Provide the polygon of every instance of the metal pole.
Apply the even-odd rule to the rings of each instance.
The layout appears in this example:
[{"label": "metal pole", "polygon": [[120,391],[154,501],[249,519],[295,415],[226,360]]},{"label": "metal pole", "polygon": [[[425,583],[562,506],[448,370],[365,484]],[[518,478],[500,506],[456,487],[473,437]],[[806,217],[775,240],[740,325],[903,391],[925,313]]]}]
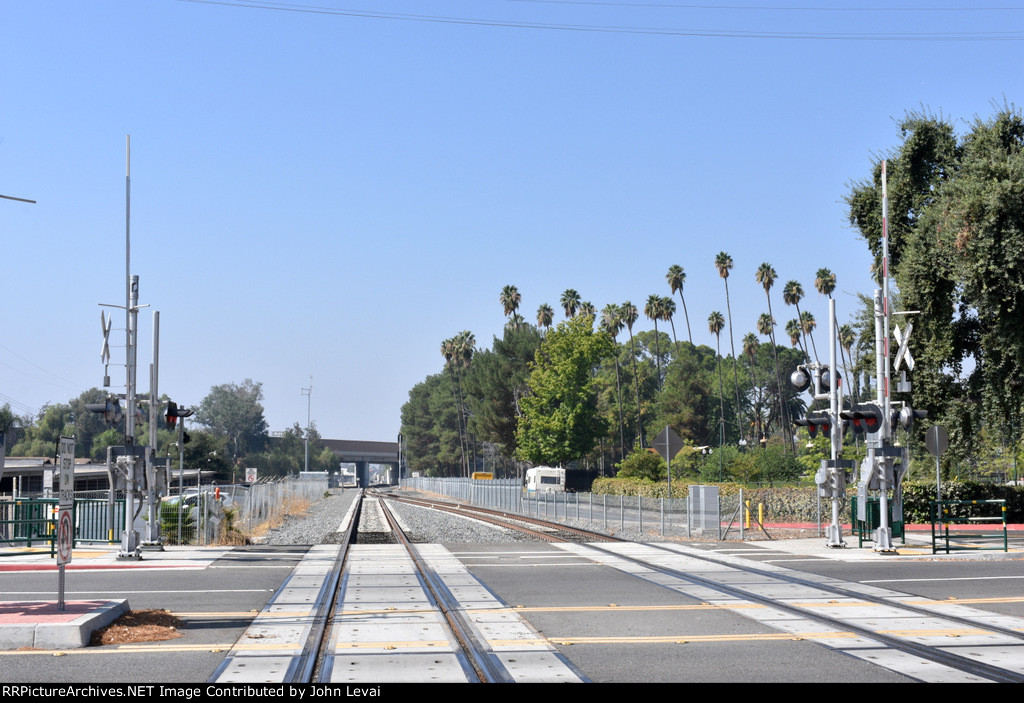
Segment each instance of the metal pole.
[{"label": "metal pole", "polygon": [[831,450],[832,470],[835,474],[834,487],[831,501],[832,507],[831,521],[828,531],[828,547],[846,547],[845,543],[842,537],[842,528],[839,519],[841,497],[838,493],[838,486],[845,485],[845,481],[840,483],[838,473],[844,469],[839,468],[837,462],[842,441],[841,426],[839,415],[839,376],[837,366],[837,330],[835,304],[835,299],[829,298],[829,323],[830,337],[829,352],[830,384]]},{"label": "metal pole", "polygon": [[311,422],[311,404],[312,382],[313,377],[310,375],[310,387],[301,389],[303,394],[307,396],[307,423],[305,445],[305,471],[309,473],[309,438]]}]

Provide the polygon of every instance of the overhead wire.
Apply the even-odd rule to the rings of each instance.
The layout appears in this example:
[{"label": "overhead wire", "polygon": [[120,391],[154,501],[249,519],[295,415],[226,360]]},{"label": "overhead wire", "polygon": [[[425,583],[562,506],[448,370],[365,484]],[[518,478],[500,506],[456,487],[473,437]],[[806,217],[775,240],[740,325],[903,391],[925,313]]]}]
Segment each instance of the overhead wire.
[{"label": "overhead wire", "polygon": [[[579,32],[725,38],[760,39],[874,41],[1000,41],[1024,39],[1024,31],[936,32],[804,32],[682,28],[614,25],[573,24],[401,13],[359,10],[280,2],[264,2],[260,0],[175,0],[194,4],[279,11],[296,13],[431,23]],[[794,10],[811,8],[786,7],[758,8],[751,6],[731,6],[735,9],[753,9]],[[990,8],[1012,10],[1021,8]],[[701,9],[712,9],[703,5]]]}]

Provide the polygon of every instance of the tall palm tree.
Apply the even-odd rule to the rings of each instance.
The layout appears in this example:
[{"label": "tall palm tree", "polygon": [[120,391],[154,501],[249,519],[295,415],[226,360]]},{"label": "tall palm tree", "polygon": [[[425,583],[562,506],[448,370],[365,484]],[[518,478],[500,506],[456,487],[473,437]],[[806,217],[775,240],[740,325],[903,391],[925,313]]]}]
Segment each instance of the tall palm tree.
[{"label": "tall palm tree", "polygon": [[829,268],[820,268],[816,273],[815,286],[820,295],[824,295],[830,299],[832,293],[836,287],[836,276]]},{"label": "tall palm tree", "polygon": [[577,311],[581,301],[580,293],[573,289],[566,289],[561,296],[560,303],[564,310],[567,319],[574,317]]},{"label": "tall palm tree", "polygon": [[850,398],[851,408],[856,402],[857,395],[854,388],[849,381],[849,371],[851,368],[856,379],[856,370],[852,355],[852,347],[855,341],[855,333],[851,325],[846,324],[839,326],[838,333],[838,344],[842,357],[842,361],[844,369],[844,381],[846,382],[847,392]]},{"label": "tall palm tree", "polygon": [[538,327],[543,329],[546,333],[550,328],[553,322],[554,312],[552,307],[548,303],[544,303],[539,306],[537,313],[537,323]]},{"label": "tall palm tree", "polygon": [[[799,305],[800,300],[804,297],[804,291],[801,284],[794,280],[787,282],[783,289],[783,299],[785,304],[795,306],[797,313],[797,326],[799,330],[799,321],[802,317]],[[802,347],[806,361],[810,361],[806,340],[805,338]],[[817,360],[816,347],[815,349],[815,360]],[[789,327],[787,323],[787,332]]]},{"label": "tall palm tree", "polygon": [[676,352],[678,355],[678,340],[677,340],[673,317],[676,311],[676,306],[672,297],[661,297],[662,321],[668,321],[671,327],[674,345],[676,348]]},{"label": "tall palm tree", "polygon": [[720,433],[720,448],[724,442],[724,390],[722,378],[720,342],[720,334],[725,325],[725,320],[721,313],[717,311],[713,311],[708,318],[708,328],[710,332],[716,336],[717,358],[717,362],[720,390],[720,419],[719,423]]},{"label": "tall palm tree", "polygon": [[596,319],[596,308],[592,302],[588,301],[583,301],[585,302],[580,303],[578,310],[575,312],[579,315],[595,317]]},{"label": "tall palm tree", "polygon": [[[754,333],[747,333],[742,340],[742,350],[748,359],[748,366],[749,374],[753,384],[755,362],[760,343],[757,337]],[[761,421],[760,412],[754,411],[754,421],[757,425],[755,429],[758,436],[762,436],[761,431]]]},{"label": "tall palm tree", "polygon": [[455,405],[460,446],[460,458],[461,468],[464,473],[468,465],[466,450],[465,434],[462,420],[462,400],[460,392],[461,385],[458,370],[461,365],[462,351],[458,335],[442,342],[440,350],[442,355],[445,359],[445,366],[452,378],[453,401]]},{"label": "tall palm tree", "polygon": [[467,478],[471,474],[470,439],[468,429],[468,422],[469,412],[464,390],[462,386],[462,379],[470,365],[475,351],[475,335],[471,332],[466,330],[459,333],[456,337],[456,345],[455,350],[457,363],[460,369],[459,380],[460,387],[462,422],[465,433]]},{"label": "tall palm tree", "polygon": [[799,322],[800,330],[810,338],[813,346],[813,332],[817,325],[815,318],[811,312],[805,310],[800,315]]},{"label": "tall palm tree", "polygon": [[660,350],[660,338],[657,325],[658,320],[662,319],[663,313],[661,306],[662,297],[652,293],[647,300],[644,310],[644,315],[654,322],[655,328],[656,363],[658,374],[658,381],[659,391],[662,387],[661,361]]},{"label": "tall palm tree", "polygon": [[505,330],[519,330],[526,324],[525,319],[519,313],[515,312],[510,316],[508,321],[505,325]]},{"label": "tall palm tree", "polygon": [[498,301],[502,304],[505,316],[510,316],[517,311],[521,301],[521,296],[517,289],[514,285],[507,285],[503,287]]},{"label": "tall palm tree", "polygon": [[626,454],[626,448],[624,436],[624,426],[622,410],[620,375],[617,336],[624,326],[621,316],[620,308],[614,304],[607,304],[602,312],[600,327],[611,336],[616,345],[615,359],[616,381],[616,391],[619,421],[621,457],[624,458]]},{"label": "tall palm tree", "polygon": [[682,301],[687,328],[689,343],[693,344],[685,301],[683,294],[683,287],[686,279],[686,275],[682,267],[678,265],[672,265],[669,269],[666,275],[666,279],[669,284],[673,294],[678,292]]},{"label": "tall palm tree", "polygon": [[[723,251],[716,256],[715,265],[719,273],[725,284],[729,332],[730,338],[730,352],[735,365],[736,357],[733,336],[733,328],[731,322],[731,308],[728,284],[729,271],[733,268],[733,260],[729,254]],[[737,418],[741,427],[743,423],[742,410],[740,403],[738,379],[738,363],[733,373],[734,379],[734,386],[736,398],[736,406]]]},{"label": "tall palm tree", "polygon": [[786,324],[785,329],[790,338],[792,347],[799,347],[806,358],[806,351],[801,344],[801,329],[799,319],[791,319]]},{"label": "tall palm tree", "polygon": [[768,304],[768,314],[770,322],[768,329],[768,334],[773,352],[774,366],[778,388],[778,401],[780,421],[783,425],[783,435],[788,438],[786,444],[795,452],[795,446],[792,440],[792,434],[789,430],[790,425],[782,398],[783,391],[778,361],[777,347],[774,334],[774,318],[771,305],[770,290],[777,278],[776,270],[767,262],[763,262],[758,268],[755,275],[756,281],[761,284],[765,291]]},{"label": "tall palm tree", "polygon": [[639,390],[639,377],[637,371],[635,349],[633,337],[632,328],[639,316],[639,310],[629,301],[627,301],[619,307],[622,321],[626,326],[630,336],[631,358],[633,369],[637,411],[637,438],[642,449],[646,444],[643,430],[642,413]]}]

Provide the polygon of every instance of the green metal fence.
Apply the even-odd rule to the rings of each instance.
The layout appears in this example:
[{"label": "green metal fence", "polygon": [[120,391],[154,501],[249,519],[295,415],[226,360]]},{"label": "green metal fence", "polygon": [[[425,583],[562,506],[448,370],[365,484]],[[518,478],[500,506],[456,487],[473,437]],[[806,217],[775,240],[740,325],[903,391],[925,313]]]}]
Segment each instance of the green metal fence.
[{"label": "green metal fence", "polygon": [[[25,498],[4,501],[0,501],[0,545],[32,546],[49,546],[53,555],[55,546],[58,500],[54,498]],[[83,498],[75,500],[72,510],[72,520],[75,527],[74,544],[85,543],[116,543],[124,526],[124,499],[117,500],[112,504],[105,500]]]},{"label": "green metal fence", "polygon": [[[948,553],[955,550],[997,550],[1008,551],[1007,524],[1007,508],[1005,500],[973,500],[971,501],[932,501],[929,506],[932,536],[932,553],[942,550]],[[967,530],[966,525],[992,526],[993,530]],[[956,527],[963,524],[963,528]]]}]

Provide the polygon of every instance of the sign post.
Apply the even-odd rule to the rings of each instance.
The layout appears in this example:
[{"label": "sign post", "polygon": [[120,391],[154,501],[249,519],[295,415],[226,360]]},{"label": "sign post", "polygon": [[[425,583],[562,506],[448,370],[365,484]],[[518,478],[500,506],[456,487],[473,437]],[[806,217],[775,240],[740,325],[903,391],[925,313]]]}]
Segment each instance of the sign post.
[{"label": "sign post", "polygon": [[59,437],[58,454],[60,470],[59,475],[57,534],[57,547],[56,552],[58,568],[58,611],[65,611],[65,577],[64,566],[72,561],[72,552],[74,537],[73,512],[74,502],[74,471],[75,437]]},{"label": "sign post", "polygon": [[671,459],[683,448],[684,443],[681,438],[670,426],[666,425],[664,429],[657,437],[654,441],[654,445],[665,460],[667,465],[668,487],[669,498],[671,499]]},{"label": "sign post", "polygon": [[925,439],[926,446],[928,450],[936,459],[936,473],[937,492],[936,502],[941,501],[941,486],[940,463],[940,457],[948,449],[948,434],[945,428],[936,424],[926,432]]}]

